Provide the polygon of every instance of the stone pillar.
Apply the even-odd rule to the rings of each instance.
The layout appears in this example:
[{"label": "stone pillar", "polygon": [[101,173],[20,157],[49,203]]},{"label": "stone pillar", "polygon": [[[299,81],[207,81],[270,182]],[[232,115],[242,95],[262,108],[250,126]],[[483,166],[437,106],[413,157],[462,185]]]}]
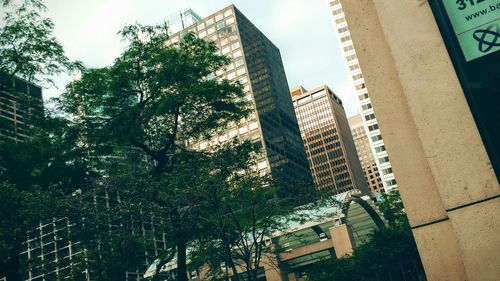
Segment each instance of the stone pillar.
[{"label": "stone pillar", "polygon": [[375,112],[385,143],[425,269],[429,281],[446,280],[497,281],[500,275],[500,198],[500,188],[448,54],[429,5],[426,0],[389,1],[385,0],[343,0],[342,6]]},{"label": "stone pillar", "polygon": [[288,274],[288,281],[298,281],[298,278],[296,273],[294,272],[292,272]]},{"label": "stone pillar", "polygon": [[343,225],[336,226],[329,229],[331,235],[331,239],[337,258],[340,258],[352,254],[355,244],[351,229],[345,224],[341,224]]},{"label": "stone pillar", "polygon": [[262,258],[261,265],[264,268],[265,272],[265,276],[267,281],[282,281],[282,272],[280,268],[279,267],[279,262],[272,250],[271,253],[264,254]]}]

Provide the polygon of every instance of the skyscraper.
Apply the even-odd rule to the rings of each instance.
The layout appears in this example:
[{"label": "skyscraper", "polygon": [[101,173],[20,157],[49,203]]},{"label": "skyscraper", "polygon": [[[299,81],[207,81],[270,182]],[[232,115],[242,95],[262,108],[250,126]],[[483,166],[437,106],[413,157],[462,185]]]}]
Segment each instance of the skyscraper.
[{"label": "skyscraper", "polygon": [[279,49],[232,4],[171,36],[168,43],[173,44],[182,40],[182,36],[188,32],[194,33],[197,37],[214,42],[222,54],[230,57],[232,61],[225,70],[214,74],[217,78],[226,78],[232,81],[241,83],[246,93],[246,97],[255,111],[250,116],[231,127],[221,135],[215,136],[209,141],[195,144],[195,148],[204,149],[212,144],[225,142],[234,138],[249,139],[261,145],[263,153],[258,161],[257,168],[263,172],[268,172],[291,183],[300,182],[312,183],[311,176],[290,95],[287,81]]},{"label": "skyscraper", "polygon": [[370,194],[363,174],[342,102],[327,86],[322,86],[309,91],[300,86],[292,89],[291,93],[301,133],[305,144],[306,152],[315,184],[318,189],[330,189],[336,193],[357,189],[366,194]]},{"label": "skyscraper", "polygon": [[19,141],[27,138],[28,134],[27,130],[34,120],[39,117],[43,116],[43,104],[41,87],[16,77],[12,78],[5,74],[0,73],[0,139],[9,139]]},{"label": "skyscraper", "polygon": [[169,34],[173,34],[178,32],[189,26],[190,26],[196,23],[201,20],[201,17],[195,12],[191,9],[187,9],[183,11],[179,11],[179,13],[171,15],[166,21],[167,27],[168,25],[168,30]]},{"label": "skyscraper", "polygon": [[392,167],[384,143],[372,105],[359,62],[357,58],[355,49],[349,33],[348,25],[342,9],[342,5],[340,0],[329,0],[333,18],[335,29],[341,42],[342,48],[349,72],[355,86],[359,104],[359,109],[363,118],[364,123],[368,133],[370,146],[383,181],[384,189],[389,190],[397,187],[396,179],[392,171]]},{"label": "skyscraper", "polygon": [[356,115],[347,119],[349,124],[360,162],[368,185],[372,191],[377,192],[382,192],[384,191],[382,182],[379,171],[372,152],[363,120],[362,115]]}]

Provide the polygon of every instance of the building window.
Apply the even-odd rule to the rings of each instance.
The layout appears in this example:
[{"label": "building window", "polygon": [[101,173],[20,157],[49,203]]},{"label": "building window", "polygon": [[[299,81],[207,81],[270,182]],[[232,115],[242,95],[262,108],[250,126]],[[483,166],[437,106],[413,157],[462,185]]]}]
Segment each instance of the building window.
[{"label": "building window", "polygon": [[375,142],[382,140],[382,136],[381,135],[377,135],[372,137],[372,141]]},{"label": "building window", "polygon": [[389,186],[393,186],[397,184],[396,180],[394,179],[386,181],[386,185]]},{"label": "building window", "polygon": [[368,126],[369,131],[373,131],[379,129],[379,128],[378,124],[376,124]]},{"label": "building window", "polygon": [[344,43],[352,39],[351,38],[348,34],[347,36],[341,38],[341,42]]},{"label": "building window", "polygon": [[224,55],[230,52],[230,47],[226,47],[222,49],[222,54],[224,54]]},{"label": "building window", "polygon": [[354,49],[353,45],[349,45],[347,46],[346,46],[343,48],[345,53],[346,52],[347,52],[351,50],[355,50]]},{"label": "building window", "polygon": [[236,42],[231,45],[232,50],[234,50],[240,47],[240,43],[238,42]]},{"label": "building window", "polygon": [[374,119],[375,119],[375,115],[373,113],[365,116],[365,120],[368,121]]},{"label": "building window", "polygon": [[362,109],[365,110],[371,109],[372,107],[372,106],[369,102],[368,104],[362,105]]},{"label": "building window", "polygon": [[369,97],[367,93],[363,93],[365,94],[359,95],[359,100],[361,101],[365,99],[368,99]]},{"label": "building window", "polygon": [[345,18],[340,18],[336,20],[335,21],[337,25],[346,21]]},{"label": "building window", "polygon": [[216,30],[218,31],[224,28],[225,26],[224,22],[222,20],[220,23],[219,21],[216,25]]},{"label": "building window", "polygon": [[235,61],[234,63],[236,67],[238,67],[244,64],[243,59],[244,58],[240,58],[236,60]]},{"label": "building window", "polygon": [[389,157],[387,156],[380,158],[379,159],[380,164],[386,163],[389,162]]},{"label": "building window", "polygon": [[362,78],[363,77],[362,74],[355,74],[357,75],[353,75],[352,77],[354,81]]},{"label": "building window", "polygon": [[348,28],[346,27],[341,27],[343,28],[339,28],[338,31],[340,33],[347,32],[348,30]]},{"label": "building window", "polygon": [[366,88],[366,87],[365,83],[361,83],[363,84],[356,85],[356,90],[360,90]]},{"label": "building window", "polygon": [[394,173],[393,172],[392,167],[388,168],[386,168],[382,170],[382,173],[385,175]]},{"label": "building window", "polygon": [[383,144],[382,146],[376,147],[375,146],[375,150],[378,154],[380,152],[386,151],[385,147]]},{"label": "building window", "polygon": [[236,58],[243,56],[242,55],[241,51],[240,50],[233,53],[233,57]]}]

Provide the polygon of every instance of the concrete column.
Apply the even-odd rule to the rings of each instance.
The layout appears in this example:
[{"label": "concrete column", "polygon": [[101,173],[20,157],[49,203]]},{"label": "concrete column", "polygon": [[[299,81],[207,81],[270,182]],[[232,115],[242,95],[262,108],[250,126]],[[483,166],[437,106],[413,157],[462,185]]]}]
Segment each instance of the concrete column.
[{"label": "concrete column", "polygon": [[393,168],[424,266],[429,281],[448,280],[495,281],[500,277],[500,221],[500,188],[469,108],[427,1],[408,0],[402,1],[372,0],[344,0],[342,3],[348,25],[375,112]]},{"label": "concrete column", "polygon": [[298,281],[298,278],[296,273],[294,272],[292,272],[288,274],[288,281]]},{"label": "concrete column", "polygon": [[352,254],[355,244],[351,229],[345,224],[341,224],[343,225],[336,226],[329,229],[331,235],[331,239],[337,258],[340,258]]},{"label": "concrete column", "polygon": [[277,258],[273,252],[275,251],[271,251],[271,252],[266,254],[262,257],[261,266],[264,268],[265,272],[266,280],[269,281],[281,281],[283,280],[282,276],[282,272],[280,268],[279,267],[279,262]]}]

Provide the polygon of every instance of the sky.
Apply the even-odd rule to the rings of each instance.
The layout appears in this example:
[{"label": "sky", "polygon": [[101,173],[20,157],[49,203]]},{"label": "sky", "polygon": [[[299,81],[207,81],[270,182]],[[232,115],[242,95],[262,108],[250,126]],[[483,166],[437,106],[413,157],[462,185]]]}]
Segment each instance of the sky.
[{"label": "sky", "polygon": [[[331,18],[328,0],[82,0],[46,0],[48,9],[47,14],[55,24],[55,36],[64,47],[67,55],[72,60],[78,60],[90,67],[101,67],[111,65],[113,61],[122,51],[124,46],[117,33],[123,26],[137,22],[143,24],[157,24],[187,8],[191,8],[203,18],[229,5],[233,4],[269,38],[280,50],[290,88],[300,85],[310,89],[326,84],[342,99],[348,116],[357,115],[357,104],[355,91],[347,71],[338,39]],[[44,99],[59,95],[64,90],[64,86],[70,79],[67,75],[56,79],[57,88],[44,89]]]}]

